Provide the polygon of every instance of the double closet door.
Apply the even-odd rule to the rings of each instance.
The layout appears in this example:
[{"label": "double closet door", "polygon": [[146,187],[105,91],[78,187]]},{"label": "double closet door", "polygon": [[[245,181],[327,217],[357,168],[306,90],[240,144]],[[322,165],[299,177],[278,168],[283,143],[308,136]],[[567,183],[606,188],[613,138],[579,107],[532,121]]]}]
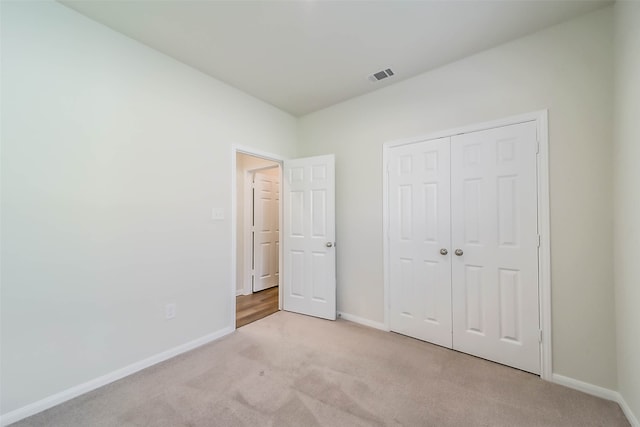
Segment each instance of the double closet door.
[{"label": "double closet door", "polygon": [[537,142],[535,121],[400,146],[390,149],[388,176],[390,315],[390,330],[538,374],[540,370],[538,276],[537,184]]}]

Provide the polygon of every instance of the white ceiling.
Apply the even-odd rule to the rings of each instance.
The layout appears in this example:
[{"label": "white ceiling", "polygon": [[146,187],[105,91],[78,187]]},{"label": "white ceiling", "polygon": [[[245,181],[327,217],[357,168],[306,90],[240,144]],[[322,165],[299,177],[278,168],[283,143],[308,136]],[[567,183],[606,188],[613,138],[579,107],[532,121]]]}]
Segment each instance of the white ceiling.
[{"label": "white ceiling", "polygon": [[[283,1],[203,1],[181,0],[156,1],[106,0],[59,0],[65,5],[124,34],[294,115],[300,116],[413,76],[606,5],[609,0],[433,1],[380,0],[376,1],[337,1],[315,0]],[[391,66],[396,76],[377,83],[370,83],[365,76]]]}]

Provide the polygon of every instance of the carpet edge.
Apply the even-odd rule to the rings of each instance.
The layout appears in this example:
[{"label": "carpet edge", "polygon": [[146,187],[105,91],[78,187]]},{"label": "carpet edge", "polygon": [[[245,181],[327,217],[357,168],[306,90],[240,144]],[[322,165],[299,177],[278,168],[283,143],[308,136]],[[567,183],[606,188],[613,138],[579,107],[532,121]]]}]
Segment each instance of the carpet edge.
[{"label": "carpet edge", "polygon": [[388,332],[389,328],[383,323],[374,321],[367,319],[351,314],[343,312],[337,312],[337,317],[348,321],[377,329]]}]

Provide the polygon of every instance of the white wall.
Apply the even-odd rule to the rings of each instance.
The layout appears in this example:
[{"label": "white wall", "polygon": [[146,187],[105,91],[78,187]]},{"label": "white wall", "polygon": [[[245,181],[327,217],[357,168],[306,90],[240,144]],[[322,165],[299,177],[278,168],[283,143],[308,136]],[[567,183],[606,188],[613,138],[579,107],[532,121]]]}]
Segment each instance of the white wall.
[{"label": "white wall", "polygon": [[[232,142],[286,157],[295,155],[296,121],[293,117],[98,24],[55,2],[2,2],[2,362],[2,414],[189,341],[231,326],[231,187]],[[164,319],[164,304],[177,303],[177,317],[169,322]],[[211,221],[211,208],[224,207],[225,221]]]},{"label": "white wall", "polygon": [[616,389],[616,365],[612,271],[612,148],[612,11],[610,7],[363,96],[303,117],[299,123],[300,155],[336,154],[338,267],[338,310],[378,322],[383,321],[382,180],[382,143],[389,141],[548,108],[550,125],[552,283],[554,372],[604,387]]},{"label": "white wall", "polygon": [[620,392],[636,417],[640,419],[640,273],[638,266],[640,255],[640,169],[637,164],[640,159],[640,128],[638,124],[640,117],[640,1],[618,1],[615,5],[615,95],[614,110],[615,114],[614,151],[615,246],[614,251],[616,310],[617,316],[618,383]]},{"label": "white wall", "polygon": [[[241,153],[238,153],[236,159],[236,171],[237,207],[236,238],[237,242],[236,251],[236,288],[238,294],[250,294],[250,288],[245,289],[245,280],[247,280],[245,273],[245,231],[246,227],[245,220],[245,189],[247,172],[260,168],[272,166],[278,166],[277,162]],[[280,176],[279,168],[272,169],[273,176]]]}]

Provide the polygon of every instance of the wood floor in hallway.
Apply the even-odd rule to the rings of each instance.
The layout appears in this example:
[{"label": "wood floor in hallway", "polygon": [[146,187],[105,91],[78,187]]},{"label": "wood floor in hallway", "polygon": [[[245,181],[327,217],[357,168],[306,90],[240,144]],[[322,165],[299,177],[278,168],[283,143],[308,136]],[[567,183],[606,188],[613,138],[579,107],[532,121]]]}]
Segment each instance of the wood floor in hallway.
[{"label": "wood floor in hallway", "polygon": [[236,327],[238,328],[272,314],[278,311],[279,287],[277,286],[265,290],[248,295],[241,295],[236,297]]}]

